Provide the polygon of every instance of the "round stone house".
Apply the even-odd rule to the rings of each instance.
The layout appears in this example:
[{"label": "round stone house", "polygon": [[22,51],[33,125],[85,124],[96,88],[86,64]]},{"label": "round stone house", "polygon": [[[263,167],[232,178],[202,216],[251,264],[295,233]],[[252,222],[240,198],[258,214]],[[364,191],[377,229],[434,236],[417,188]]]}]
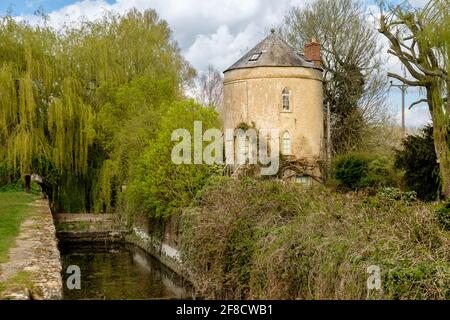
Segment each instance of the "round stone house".
[{"label": "round stone house", "polygon": [[288,174],[295,177],[301,182],[308,182],[311,176],[320,177],[319,162],[322,157],[324,133],[322,74],[320,66],[320,45],[314,41],[305,46],[305,55],[298,52],[272,31],[270,35],[251,50],[224,72],[224,99],[220,112],[224,129],[235,129],[243,124],[253,125],[257,129],[278,129],[280,152],[293,162],[297,161],[306,165],[308,169],[302,174]]}]

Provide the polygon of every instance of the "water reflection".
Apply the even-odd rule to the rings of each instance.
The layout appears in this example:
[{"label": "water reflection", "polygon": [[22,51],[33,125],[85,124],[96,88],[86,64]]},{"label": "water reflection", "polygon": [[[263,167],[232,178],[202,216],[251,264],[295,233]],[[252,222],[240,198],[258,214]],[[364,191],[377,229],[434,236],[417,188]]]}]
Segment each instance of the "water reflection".
[{"label": "water reflection", "polygon": [[63,267],[63,280],[65,284],[69,275],[64,272],[69,265],[78,265],[81,270],[81,290],[70,290],[64,285],[64,299],[180,299],[192,298],[192,289],[178,275],[163,265],[157,260],[138,247],[131,245],[106,245],[93,243],[73,244],[61,242],[60,249]]}]

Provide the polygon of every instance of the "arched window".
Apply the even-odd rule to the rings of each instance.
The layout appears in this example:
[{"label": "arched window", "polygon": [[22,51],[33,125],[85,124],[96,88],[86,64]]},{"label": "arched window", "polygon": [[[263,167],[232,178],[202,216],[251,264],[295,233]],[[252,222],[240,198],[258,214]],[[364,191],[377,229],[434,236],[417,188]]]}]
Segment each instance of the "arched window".
[{"label": "arched window", "polygon": [[282,137],[282,153],[285,155],[291,155],[292,152],[291,147],[291,140],[290,136],[288,132],[284,132],[283,136]]},{"label": "arched window", "polygon": [[288,88],[284,88],[282,92],[282,111],[289,112],[287,111],[291,111],[291,110],[290,92]]},{"label": "arched window", "polygon": [[250,148],[250,143],[249,139],[246,138],[244,144],[244,158],[246,162],[249,160],[250,160],[250,152],[249,154]]}]

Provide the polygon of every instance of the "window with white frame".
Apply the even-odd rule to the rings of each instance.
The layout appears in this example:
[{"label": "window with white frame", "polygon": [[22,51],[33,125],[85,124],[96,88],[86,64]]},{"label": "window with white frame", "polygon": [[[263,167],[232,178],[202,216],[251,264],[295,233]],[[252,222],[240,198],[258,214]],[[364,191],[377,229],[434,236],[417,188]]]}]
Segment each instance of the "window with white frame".
[{"label": "window with white frame", "polygon": [[282,111],[287,112],[291,111],[291,105],[290,92],[288,88],[284,88],[282,92]]},{"label": "window with white frame", "polygon": [[288,132],[284,132],[283,136],[282,137],[282,153],[285,155],[291,155],[292,152],[291,147],[291,138]]},{"label": "window with white frame", "polygon": [[296,178],[296,182],[302,185],[306,186],[310,186],[311,184],[311,178],[307,176],[297,176]]}]

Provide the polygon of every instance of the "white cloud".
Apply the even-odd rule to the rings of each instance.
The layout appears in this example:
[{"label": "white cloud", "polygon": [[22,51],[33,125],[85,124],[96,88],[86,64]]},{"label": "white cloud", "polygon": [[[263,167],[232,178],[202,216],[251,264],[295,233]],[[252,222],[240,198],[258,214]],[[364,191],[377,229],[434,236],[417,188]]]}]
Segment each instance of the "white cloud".
[{"label": "white cloud", "polygon": [[[119,0],[111,4],[103,0],[82,0],[49,13],[49,24],[58,30],[65,25],[76,26],[81,19],[94,20],[99,18],[107,11],[123,13],[132,8],[143,10],[152,8],[156,10],[162,19],[168,22],[173,31],[174,38],[179,44],[183,53],[195,68],[200,71],[210,64],[221,70],[232,64],[245,50],[249,49],[269,31],[270,27],[278,25],[288,8],[294,5],[299,6],[311,0],[283,0],[279,1],[265,0],[225,0],[221,1],[201,0]],[[16,20],[27,21],[32,24],[42,23],[39,17],[32,15],[17,16]]]},{"label": "white cloud", "polygon": [[194,43],[190,46],[185,55],[186,59],[192,63],[198,70],[204,70],[210,64],[220,71],[224,70],[236,61],[260,39],[263,37],[258,27],[253,24],[249,24],[243,31],[233,35],[230,31],[229,27],[225,25],[220,26],[215,33],[208,35],[197,35]]},{"label": "white cloud", "polygon": [[[302,6],[314,0],[182,0],[117,0],[111,4],[103,0],[82,0],[49,13],[50,25],[56,28],[61,28],[64,24],[75,25],[82,19],[94,20],[101,17],[106,11],[123,13],[134,7],[140,10],[154,8],[162,18],[168,22],[173,31],[173,38],[178,42],[185,57],[200,72],[211,64],[218,70],[223,71],[266,35],[273,26],[278,25],[289,8],[293,6]],[[429,118],[426,111],[414,110],[408,113],[407,124],[417,124],[426,122]],[[384,54],[387,70],[402,73],[399,61],[387,54],[387,45],[385,45]],[[15,17],[19,20],[26,20],[33,24],[39,24],[39,18],[31,15]],[[374,6],[369,6],[374,16],[370,18],[370,23],[377,27],[378,8]],[[389,101],[391,105],[397,106],[401,100],[395,94],[391,94]],[[421,6],[427,1],[423,0],[410,0],[414,6]],[[417,100],[419,94],[411,92],[410,99]],[[386,44],[388,43],[381,35],[379,40]],[[394,113],[399,109],[392,107]]]},{"label": "white cloud", "polygon": [[[428,105],[425,103],[416,106],[410,111],[407,104],[405,111],[405,122],[407,127],[414,128],[421,128],[426,124],[431,122],[430,114],[428,109]],[[395,109],[397,112],[394,117],[397,123],[401,124],[401,117],[400,100],[398,104],[399,107]]]},{"label": "white cloud", "polygon": [[[296,0],[282,0],[277,2],[270,0],[224,0],[220,1],[214,0],[118,0],[111,4],[103,0],[82,0],[49,13],[50,24],[57,29],[68,23],[73,24],[83,18],[91,20],[101,17],[105,11],[110,11],[122,13],[133,8],[143,10],[151,8],[155,9],[162,18],[167,20],[174,32],[174,36],[183,49],[190,45],[198,34],[210,34],[216,32],[219,26],[226,25],[232,30],[238,30],[245,29],[248,24],[257,21],[263,23],[277,22],[285,9],[292,4],[300,4],[306,1]],[[33,15],[24,15],[16,18],[20,20],[26,20],[33,24],[39,23],[39,18]]]},{"label": "white cloud", "polygon": [[[105,1],[101,0],[84,0],[64,7],[58,10],[48,13],[49,19],[49,24],[57,29],[59,29],[65,25],[74,25],[82,19],[93,20],[100,18],[106,11],[112,10],[111,5]],[[16,17],[16,20],[22,21],[26,21],[34,25],[42,23],[40,17],[33,15],[25,15]]]},{"label": "white cloud", "polygon": [[428,0],[409,0],[409,2],[412,6],[417,7],[423,7],[430,1]]},{"label": "white cloud", "polygon": [[[211,64],[219,70],[223,70],[228,67],[267,35],[272,27],[276,26],[281,22],[284,15],[291,6],[301,6],[310,1],[292,0],[284,0],[275,2],[268,0],[258,1],[258,5],[253,6],[254,12],[246,14],[246,19],[242,19],[235,23],[228,22],[218,25],[214,31],[209,33],[202,31],[195,38],[185,53],[186,58],[192,63],[195,68],[202,70],[208,65]],[[236,13],[242,9],[234,9]]]}]

